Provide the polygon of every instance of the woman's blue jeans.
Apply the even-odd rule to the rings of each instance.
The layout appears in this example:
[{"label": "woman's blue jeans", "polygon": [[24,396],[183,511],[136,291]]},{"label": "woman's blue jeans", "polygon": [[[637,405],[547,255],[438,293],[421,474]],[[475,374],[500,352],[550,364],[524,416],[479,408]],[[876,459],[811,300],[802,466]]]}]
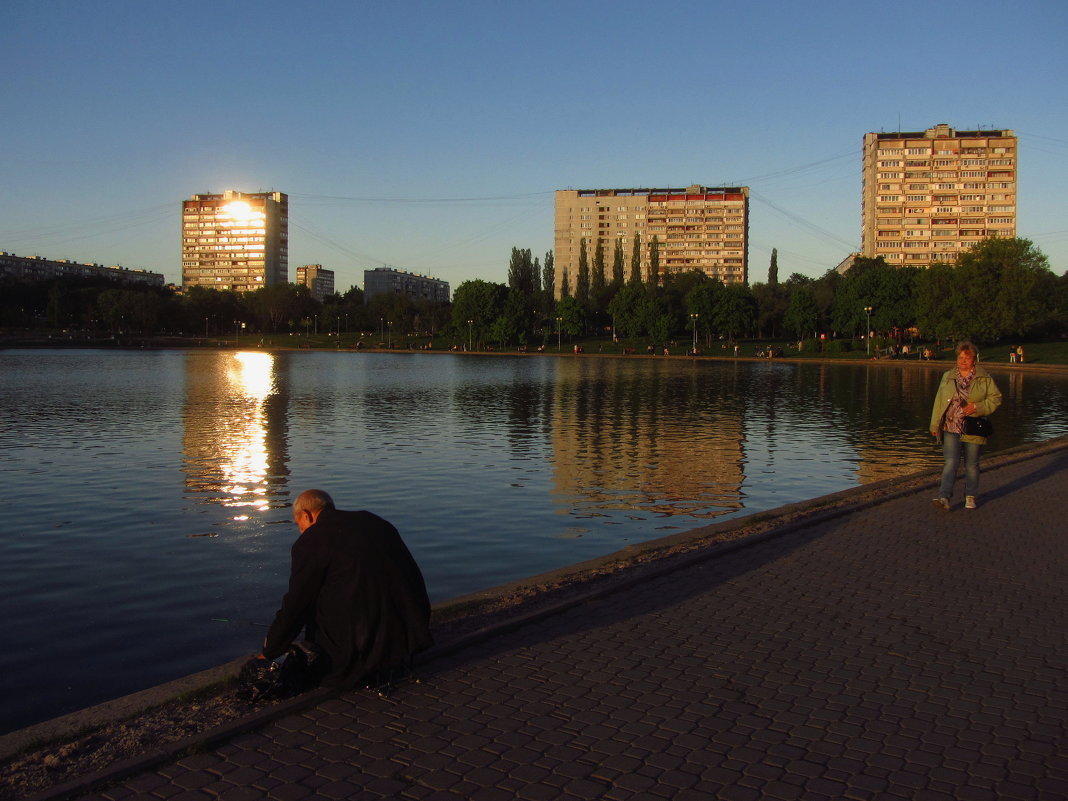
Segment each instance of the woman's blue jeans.
[{"label": "woman's blue jeans", "polygon": [[979,459],[982,446],[978,443],[962,442],[959,434],[948,432],[943,432],[943,448],[944,464],[941,481],[940,496],[948,499],[952,497],[958,466],[963,452],[965,467],[965,481],[964,492],[965,496],[974,496],[978,494],[979,478]]}]

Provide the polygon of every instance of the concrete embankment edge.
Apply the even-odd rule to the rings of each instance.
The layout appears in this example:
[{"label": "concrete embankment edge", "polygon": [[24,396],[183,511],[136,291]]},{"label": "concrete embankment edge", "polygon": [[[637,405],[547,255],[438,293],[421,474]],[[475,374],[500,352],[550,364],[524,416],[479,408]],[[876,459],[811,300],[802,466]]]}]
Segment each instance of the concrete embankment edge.
[{"label": "concrete embankment edge", "polygon": [[[657,576],[794,531],[805,525],[845,515],[931,486],[939,470],[931,470],[867,485],[647,541],[598,558],[447,601],[434,606],[435,625],[446,632],[435,646],[418,660],[423,664],[491,637]],[[204,692],[233,680],[247,656],[185,677],[0,736],[0,760],[33,746],[63,740],[102,725],[132,718],[141,712],[174,700]],[[143,770],[176,755],[202,747],[314,705],[337,693],[324,688],[229,722],[220,727],[167,744],[135,758],[108,767],[101,773],[113,778]],[[1037,443],[1031,443],[984,457],[983,470],[987,471],[1068,448],[1068,435]],[[35,798],[61,798],[73,792],[73,787],[56,787]],[[76,784],[86,787],[102,780],[103,775],[81,777]]]}]

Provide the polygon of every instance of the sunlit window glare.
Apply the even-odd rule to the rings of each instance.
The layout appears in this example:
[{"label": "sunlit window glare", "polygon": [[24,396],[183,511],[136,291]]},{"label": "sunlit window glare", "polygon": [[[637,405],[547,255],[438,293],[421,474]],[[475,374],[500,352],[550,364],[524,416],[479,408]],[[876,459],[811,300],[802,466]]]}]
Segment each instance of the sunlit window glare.
[{"label": "sunlit window glare", "polygon": [[221,208],[231,219],[234,223],[246,224],[252,222],[265,220],[266,214],[262,211],[254,210],[247,201],[232,201]]}]

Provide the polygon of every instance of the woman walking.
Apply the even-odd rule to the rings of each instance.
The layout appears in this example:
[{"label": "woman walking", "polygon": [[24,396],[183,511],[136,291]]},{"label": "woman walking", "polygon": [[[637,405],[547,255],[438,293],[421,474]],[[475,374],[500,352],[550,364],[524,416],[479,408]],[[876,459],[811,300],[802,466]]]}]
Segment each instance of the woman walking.
[{"label": "woman walking", "polygon": [[944,462],[939,494],[933,501],[936,506],[948,511],[959,464],[963,453],[965,468],[965,509],[975,509],[979,482],[979,460],[982,447],[986,442],[985,436],[965,433],[965,419],[969,417],[983,417],[995,411],[1001,403],[1002,395],[990,375],[977,364],[979,350],[969,341],[961,341],[956,347],[956,367],[944,373],[937,390],[931,416],[930,431],[933,436],[942,438]]}]

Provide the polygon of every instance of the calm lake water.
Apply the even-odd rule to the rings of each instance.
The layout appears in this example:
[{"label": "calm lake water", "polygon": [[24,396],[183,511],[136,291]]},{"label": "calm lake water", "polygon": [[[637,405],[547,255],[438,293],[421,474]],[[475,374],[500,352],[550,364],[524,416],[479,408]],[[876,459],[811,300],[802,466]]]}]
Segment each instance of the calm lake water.
[{"label": "calm lake water", "polygon": [[[0,731],[6,731],[215,665],[257,648],[284,590],[294,529],[288,506],[307,487],[323,487],[345,508],[367,508],[395,522],[423,569],[435,602],[608,553],[632,543],[935,466],[941,461],[925,428],[940,368],[640,359],[291,352],[0,350],[0,540],[7,647],[0,654]],[[1068,379],[993,371],[1005,396],[989,451],[1068,433]]]}]

